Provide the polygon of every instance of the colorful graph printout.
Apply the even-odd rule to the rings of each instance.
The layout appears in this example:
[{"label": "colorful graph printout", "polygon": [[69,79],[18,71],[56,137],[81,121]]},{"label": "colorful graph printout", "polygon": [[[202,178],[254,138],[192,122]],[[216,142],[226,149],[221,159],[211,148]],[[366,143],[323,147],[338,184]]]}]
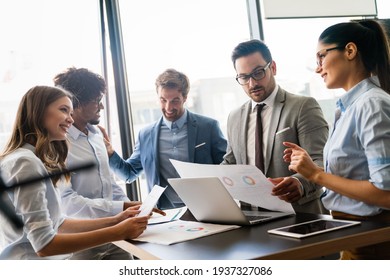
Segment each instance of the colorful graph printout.
[{"label": "colorful graph printout", "polygon": [[224,225],[205,223],[190,221],[186,221],[179,220],[175,221],[161,224],[149,225],[145,231],[139,237],[133,240],[159,244],[168,245],[202,237],[238,228],[240,227],[236,225]]}]

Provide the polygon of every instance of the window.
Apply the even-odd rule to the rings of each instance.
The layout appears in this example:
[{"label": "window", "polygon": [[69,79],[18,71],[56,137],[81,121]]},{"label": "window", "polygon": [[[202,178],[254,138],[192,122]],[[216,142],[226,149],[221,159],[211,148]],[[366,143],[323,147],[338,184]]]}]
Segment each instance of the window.
[{"label": "window", "polygon": [[[276,79],[280,86],[291,93],[310,96],[314,97],[319,103],[329,124],[333,124],[336,99],[345,92],[342,89],[332,90],[327,89],[323,81],[319,75],[315,73],[316,63],[315,55],[318,38],[322,31],[329,26],[337,23],[362,18],[344,18],[335,17],[331,18],[313,18],[291,19],[263,19],[264,40],[268,45],[277,64],[277,72]],[[390,18],[390,2],[383,0],[377,0],[378,19]]]},{"label": "window", "polygon": [[325,117],[329,124],[333,123],[336,98],[344,92],[342,89],[331,90],[327,89],[321,77],[315,73],[316,65],[316,50],[318,38],[322,31],[329,26],[336,23],[350,20],[350,18],[315,18],[311,19],[276,19],[264,20],[264,39],[271,51],[277,66],[276,80],[281,87],[294,94],[310,96],[315,98],[321,106]]},{"label": "window", "polygon": [[[235,81],[235,72],[229,56],[234,48],[241,41],[250,39],[248,20],[245,1],[239,0],[226,1],[222,0],[200,0],[188,1],[176,0],[128,1],[119,1],[130,96],[134,125],[134,134],[138,135],[139,130],[146,125],[156,121],[161,115],[154,83],[157,76],[168,68],[174,68],[185,73],[190,78],[191,88],[186,105],[189,110],[217,119],[220,123],[222,130],[225,131],[228,114],[235,107],[246,100],[246,95]],[[141,192],[145,192],[145,182],[141,180]]]},{"label": "window", "polygon": [[[250,34],[246,1],[240,0],[186,0],[164,0],[136,1],[118,0],[120,9],[130,95],[134,124],[133,131],[136,136],[142,127],[157,120],[162,115],[157,102],[154,80],[164,70],[171,67],[184,72],[190,77],[191,89],[187,105],[190,110],[217,119],[225,133],[227,117],[230,111],[247,100],[247,96],[235,80],[235,72],[230,59],[231,51],[239,42],[250,39]],[[0,149],[2,149],[12,127],[19,102],[23,94],[31,87],[37,85],[52,85],[52,78],[58,73],[71,66],[84,67],[101,74],[101,42],[98,0],[34,0],[7,1],[6,8],[0,8],[0,21],[2,41],[0,47]],[[334,100],[341,92],[340,90],[328,91],[321,80],[314,72],[317,37],[324,28],[336,22],[350,20],[346,18],[318,18],[314,19],[263,20],[265,40],[272,52],[278,67],[276,79],[281,86],[292,93],[314,96],[323,108],[327,120],[331,123],[333,119]],[[106,105],[110,118],[103,119],[102,123],[109,122],[112,140],[117,151],[121,154],[120,134],[111,65],[108,60],[109,109]],[[376,0],[379,19],[390,18],[390,2],[386,0]]]},{"label": "window", "polygon": [[0,150],[4,147],[5,142],[8,138],[14,121],[18,105],[22,96],[32,87],[38,85],[53,85],[52,79],[58,73],[71,66],[88,68],[100,74],[100,37],[98,5],[96,0],[87,0],[83,1],[73,0],[52,1],[46,0],[19,0],[15,1],[7,1],[6,7],[0,7],[0,24],[2,40],[0,48]]}]

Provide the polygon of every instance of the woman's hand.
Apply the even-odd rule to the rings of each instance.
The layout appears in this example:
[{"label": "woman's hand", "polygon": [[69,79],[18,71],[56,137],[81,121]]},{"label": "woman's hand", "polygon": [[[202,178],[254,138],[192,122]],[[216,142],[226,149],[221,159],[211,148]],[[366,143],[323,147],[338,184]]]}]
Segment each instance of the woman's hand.
[{"label": "woman's hand", "polygon": [[125,240],[128,239],[133,239],[137,237],[143,233],[147,227],[148,223],[148,216],[145,216],[141,217],[134,217],[126,219],[115,226],[118,230],[119,235],[123,237],[121,238]]},{"label": "woman's hand", "polygon": [[289,170],[299,173],[307,179],[311,181],[315,182],[317,177],[324,170],[317,166],[312,160],[308,153],[304,149],[297,145],[293,143],[289,142],[282,142],[288,148],[284,150],[284,154],[283,158],[285,162],[290,162]]},{"label": "woman's hand", "polygon": [[116,221],[116,223],[119,223],[124,220],[129,218],[134,217],[138,214],[140,213],[140,209],[139,211],[140,205],[135,205],[137,206],[133,206],[129,207],[123,211],[115,215]]},{"label": "woman's hand", "polygon": [[[131,201],[129,202],[125,202],[124,205],[124,210],[130,207],[137,206],[139,206],[143,203],[139,201]],[[167,214],[164,211],[159,209],[160,208],[154,207],[156,208],[153,208],[151,215],[154,213],[152,212],[157,213],[161,215],[164,216]]]}]

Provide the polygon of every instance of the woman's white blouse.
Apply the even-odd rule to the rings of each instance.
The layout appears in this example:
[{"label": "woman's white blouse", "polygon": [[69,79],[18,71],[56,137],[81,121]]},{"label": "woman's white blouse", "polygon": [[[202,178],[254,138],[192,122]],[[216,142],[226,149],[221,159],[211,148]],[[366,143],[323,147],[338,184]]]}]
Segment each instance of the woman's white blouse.
[{"label": "woman's white blouse", "polygon": [[[11,223],[4,215],[0,215],[0,259],[45,259],[40,257],[35,253],[41,250],[45,246],[53,239],[57,232],[59,227],[64,222],[64,217],[61,212],[60,200],[60,196],[50,179],[40,181],[15,188],[3,194],[4,199],[13,207],[16,213],[23,221],[24,227],[21,229],[14,228]],[[7,185],[13,185],[18,182],[49,174],[48,173],[41,161],[34,153],[34,147],[30,145],[26,144],[3,159],[0,164],[1,176]],[[71,255],[57,255],[59,256],[47,257],[50,259],[67,259]]]}]

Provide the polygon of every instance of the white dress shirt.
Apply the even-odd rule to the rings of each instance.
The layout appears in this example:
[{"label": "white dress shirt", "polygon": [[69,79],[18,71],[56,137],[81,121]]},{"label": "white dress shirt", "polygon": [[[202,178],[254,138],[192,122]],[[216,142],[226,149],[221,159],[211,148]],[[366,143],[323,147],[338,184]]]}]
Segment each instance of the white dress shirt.
[{"label": "white dress shirt", "polygon": [[262,120],[263,138],[263,151],[264,159],[267,158],[267,146],[269,139],[269,131],[272,112],[274,106],[274,102],[276,94],[279,88],[278,84],[269,97],[263,101],[259,103],[257,103],[252,100],[252,108],[251,112],[249,116],[249,120],[247,134],[247,154],[248,164],[255,165],[255,136],[256,124],[257,112],[256,105],[263,103],[267,105],[262,109],[261,116]]},{"label": "white dress shirt", "polygon": [[110,170],[109,165],[108,157],[102,134],[99,129],[91,125],[87,126],[88,131],[87,135],[73,126],[68,130],[68,139],[70,144],[67,162],[68,167],[78,166],[84,163],[94,162],[95,167],[91,169],[71,174],[71,186],[61,186],[63,206],[65,213],[70,216],[80,218],[94,218],[111,216],[117,214],[123,210],[124,201],[130,201],[123,191],[121,187],[115,183]]}]

